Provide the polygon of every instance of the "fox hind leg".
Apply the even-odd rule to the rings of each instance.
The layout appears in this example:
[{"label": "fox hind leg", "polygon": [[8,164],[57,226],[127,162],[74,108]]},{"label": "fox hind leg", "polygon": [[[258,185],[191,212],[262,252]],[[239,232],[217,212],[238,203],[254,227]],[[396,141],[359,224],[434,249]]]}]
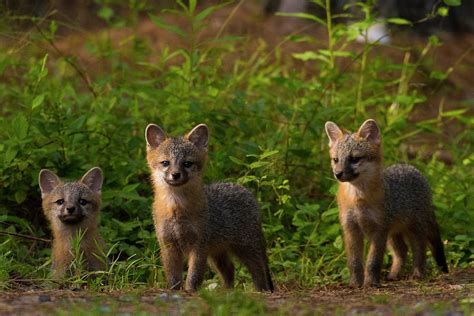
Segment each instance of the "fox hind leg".
[{"label": "fox hind leg", "polygon": [[406,260],[407,256],[408,248],[403,238],[403,234],[396,234],[389,237],[388,246],[393,256],[393,260],[389,274],[387,278],[389,280],[398,280],[400,276],[400,273]]},{"label": "fox hind leg", "polygon": [[413,268],[412,279],[422,279],[425,273],[426,257],[426,250],[427,244],[426,240],[423,235],[421,238],[418,234],[412,234],[410,237],[410,244],[412,249],[413,257]]},{"label": "fox hind leg", "polygon": [[223,251],[217,254],[210,255],[209,262],[211,266],[220,276],[223,282],[224,288],[232,288],[234,283],[234,266],[228,252]]},{"label": "fox hind leg", "polygon": [[244,246],[239,247],[234,247],[233,251],[234,253],[248,269],[252,277],[253,282],[255,287],[258,291],[273,291],[273,284],[269,272],[265,250],[265,248],[262,250],[250,249]]}]

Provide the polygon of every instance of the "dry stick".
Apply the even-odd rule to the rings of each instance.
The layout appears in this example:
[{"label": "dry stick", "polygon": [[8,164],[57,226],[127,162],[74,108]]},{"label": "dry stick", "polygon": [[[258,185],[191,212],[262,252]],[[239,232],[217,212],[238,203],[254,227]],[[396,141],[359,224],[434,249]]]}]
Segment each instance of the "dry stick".
[{"label": "dry stick", "polygon": [[53,40],[44,34],[44,33],[41,29],[38,24],[34,25],[41,35],[53,48],[60,57],[64,58],[67,63],[75,70],[84,82],[91,93],[93,94],[94,98],[97,98],[97,94],[94,89],[92,85],[91,81],[88,75],[83,71],[79,67],[77,64],[70,60],[70,56],[68,56],[64,55],[60,49],[56,46]]},{"label": "dry stick", "polygon": [[[454,63],[452,66],[447,69],[446,74],[446,80],[449,76],[455,69],[469,54],[474,48],[474,44],[472,44]],[[434,92],[438,92],[441,86],[442,82],[441,80],[436,87]]]},{"label": "dry stick", "polygon": [[215,37],[215,39],[218,39],[222,34],[224,30],[229,22],[245,1],[246,0],[241,0],[234,8],[231,12],[227,18],[224,22],[222,26]]},{"label": "dry stick", "polygon": [[40,241],[50,243],[51,241],[50,239],[46,239],[32,236],[21,234],[8,232],[0,231],[0,235],[13,236],[35,241]]}]

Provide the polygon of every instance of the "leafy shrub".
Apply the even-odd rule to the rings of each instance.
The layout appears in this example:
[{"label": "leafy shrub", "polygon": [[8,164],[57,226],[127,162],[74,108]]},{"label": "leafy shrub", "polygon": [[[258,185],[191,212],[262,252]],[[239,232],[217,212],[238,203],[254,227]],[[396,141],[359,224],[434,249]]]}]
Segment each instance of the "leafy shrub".
[{"label": "leafy shrub", "polygon": [[[402,146],[415,134],[440,135],[444,124],[455,122],[463,127],[453,141],[444,142],[438,137],[436,145],[449,151],[454,159],[450,166],[440,162],[435,156],[427,161],[421,154],[411,160],[430,180],[450,262],[454,266],[470,264],[473,258],[473,188],[472,165],[472,129],[473,117],[464,117],[464,111],[439,112],[437,119],[413,123],[408,116],[427,100],[423,90],[412,84],[418,69],[438,39],[432,37],[421,51],[419,60],[392,60],[374,52],[378,43],[354,45],[355,38],[377,21],[367,8],[365,18],[354,26],[308,15],[295,14],[322,24],[327,33],[327,43],[321,44],[309,35],[289,36],[285,41],[309,42],[314,49],[293,54],[293,60],[278,58],[282,52],[277,48],[274,53],[262,46],[251,52],[247,51],[245,38],[229,35],[200,36],[210,18],[222,6],[213,6],[197,9],[195,1],[189,1],[188,7],[178,0],[179,9],[170,12],[187,21],[186,27],[168,23],[163,15],[148,15],[156,26],[176,34],[183,42],[182,46],[157,50],[137,33],[127,38],[129,45],[113,45],[112,38],[102,32],[84,43],[95,63],[105,70],[89,76],[75,58],[55,51],[57,24],[53,19],[46,28],[44,21],[33,20],[41,31],[28,33],[28,44],[0,50],[0,101],[2,105],[0,121],[0,214],[2,231],[44,237],[49,235],[46,222],[42,214],[37,178],[40,169],[49,168],[66,178],[76,179],[92,166],[100,166],[105,174],[102,215],[102,234],[110,246],[111,269],[106,275],[110,287],[118,288],[133,284],[164,285],[151,215],[152,192],[145,160],[144,128],[150,121],[159,124],[170,134],[182,134],[203,121],[211,128],[210,158],[206,181],[226,179],[240,182],[254,191],[261,205],[272,270],[276,280],[306,286],[348,279],[334,197],[336,186],[330,171],[326,136],[323,131],[324,121],[331,120],[354,130],[368,117],[376,118],[383,129],[386,164],[409,159]],[[6,272],[32,278],[47,276],[49,244],[1,236],[0,259],[12,269],[0,270],[0,283]],[[110,25],[110,30],[135,26],[140,12],[147,10],[131,1],[132,19],[116,17],[105,5],[99,13]],[[35,250],[34,255],[25,258],[26,247]],[[321,4],[331,14],[327,1]]]}]

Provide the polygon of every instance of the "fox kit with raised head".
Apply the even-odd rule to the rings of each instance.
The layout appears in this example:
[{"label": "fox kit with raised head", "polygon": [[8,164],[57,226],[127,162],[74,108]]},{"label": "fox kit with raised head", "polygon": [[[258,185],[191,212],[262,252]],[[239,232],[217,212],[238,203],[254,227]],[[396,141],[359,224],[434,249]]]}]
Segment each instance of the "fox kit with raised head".
[{"label": "fox kit with raised head", "polygon": [[234,277],[234,267],[230,255],[236,256],[248,269],[257,290],[273,291],[273,286],[268,266],[265,241],[262,231],[259,208],[255,197],[246,189],[239,185],[228,183],[217,183],[207,186],[203,184],[203,175],[207,160],[208,129],[206,125],[200,124],[184,137],[168,137],[160,127],[154,124],[148,124],[145,133],[147,144],[147,159],[154,188],[153,218],[160,247],[162,260],[168,285],[171,289],[178,289],[182,287],[183,260],[188,257],[188,269],[185,290],[195,291],[202,283],[207,261],[223,280],[223,285],[228,288],[233,287]]},{"label": "fox kit with raised head", "polygon": [[90,271],[104,270],[106,262],[104,257],[105,245],[98,231],[98,217],[101,200],[102,172],[100,168],[96,167],[88,171],[79,181],[71,182],[62,182],[56,174],[46,169],[41,170],[39,174],[39,183],[42,195],[42,206],[45,214],[50,223],[53,235],[52,256],[52,265],[54,278],[60,278],[64,276],[74,258],[73,247],[73,239],[81,234],[80,249]]},{"label": "fox kit with raised head", "polygon": [[[420,278],[424,275],[426,256],[426,246],[430,247],[436,261],[443,272],[448,272],[443,246],[435,216],[430,187],[423,175],[413,165],[397,164],[384,169],[380,131],[375,121],[370,119],[362,124],[357,133],[351,133],[341,129],[333,122],[326,122],[325,129],[329,139],[330,155],[333,174],[340,181],[337,196],[340,221],[343,228],[345,248],[350,272],[350,285],[355,286],[379,286],[384,253],[387,241],[392,254],[393,260],[388,279],[394,280],[399,278],[402,267],[406,260],[408,248],[406,242],[410,244],[413,254],[413,278]],[[364,235],[368,238],[370,246],[364,274],[363,260],[364,250]]]}]

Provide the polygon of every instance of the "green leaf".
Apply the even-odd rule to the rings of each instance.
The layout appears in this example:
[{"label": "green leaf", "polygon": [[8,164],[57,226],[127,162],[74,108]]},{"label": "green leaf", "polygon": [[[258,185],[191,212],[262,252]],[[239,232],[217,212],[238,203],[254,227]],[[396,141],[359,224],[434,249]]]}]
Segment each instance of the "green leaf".
[{"label": "green leaf", "polygon": [[150,14],[149,15],[149,16],[153,23],[159,27],[174,33],[185,38],[186,34],[182,29],[177,26],[168,24],[157,16]]},{"label": "green leaf", "polygon": [[16,138],[21,140],[25,138],[26,138],[28,132],[29,124],[27,119],[24,115],[20,114],[15,117],[15,118],[12,122],[11,128],[12,136]]},{"label": "green leaf", "polygon": [[247,164],[239,159],[235,157],[231,156],[229,156],[229,158],[230,160],[238,165],[247,166]]},{"label": "green leaf", "polygon": [[443,6],[438,8],[437,12],[439,16],[446,17],[448,15],[449,11],[448,7],[445,7]]},{"label": "green leaf", "polygon": [[431,35],[429,38],[429,40],[430,44],[434,46],[438,46],[441,45],[440,38],[435,35]]},{"label": "green leaf", "polygon": [[193,25],[197,25],[198,24],[208,16],[214,12],[215,10],[215,8],[211,6],[202,11],[194,17],[193,24]]},{"label": "green leaf", "polygon": [[444,80],[449,76],[444,72],[435,70],[431,72],[429,77],[432,79],[443,80]]},{"label": "green leaf", "polygon": [[443,112],[441,114],[442,117],[458,117],[465,113],[468,110],[466,109],[457,109],[459,110],[454,110]]},{"label": "green leaf", "polygon": [[255,161],[257,162],[252,162],[249,166],[250,169],[256,169],[269,165],[270,163],[266,161]]},{"label": "green leaf", "polygon": [[98,15],[98,16],[107,21],[108,21],[113,17],[114,13],[113,9],[109,7],[103,7],[99,10]]},{"label": "green leaf", "polygon": [[231,1],[227,1],[219,5],[214,5],[207,8],[198,13],[194,18],[192,24],[193,22],[193,26],[195,26],[205,19],[211,14],[217,10],[222,8],[223,7],[224,7],[231,3]]},{"label": "green leaf", "polygon": [[334,240],[333,245],[336,249],[341,250],[343,249],[343,244],[341,236],[339,236],[341,235],[337,236],[335,242]]},{"label": "green leaf", "polygon": [[15,148],[10,146],[7,150],[4,155],[4,165],[7,166],[16,156],[18,152],[19,151]]},{"label": "green leaf", "polygon": [[197,1],[195,0],[189,0],[189,10],[190,14],[193,14],[195,10],[197,3]]},{"label": "green leaf", "polygon": [[277,154],[280,151],[276,150],[272,150],[274,151],[267,151],[263,153],[260,157],[260,159],[264,159],[273,155]]},{"label": "green leaf", "polygon": [[41,94],[37,96],[33,99],[32,104],[32,109],[34,109],[38,107],[43,103],[45,96],[44,94]]},{"label": "green leaf", "polygon": [[54,19],[52,22],[51,20],[49,27],[51,35],[52,35],[53,37],[56,32],[58,27],[56,22]]},{"label": "green leaf", "polygon": [[461,0],[444,0],[444,3],[449,6],[460,6],[461,4]]},{"label": "green leaf", "polygon": [[20,204],[25,201],[26,197],[26,192],[22,191],[16,191],[14,197],[15,195],[15,199],[18,204]]},{"label": "green leaf", "polygon": [[391,18],[387,19],[387,22],[392,24],[403,25],[412,25],[412,22],[409,21],[405,19],[401,18]]},{"label": "green leaf", "polygon": [[320,24],[325,26],[326,24],[326,22],[318,17],[314,15],[306,13],[287,13],[277,12],[276,15],[278,16],[293,17],[297,18],[308,19],[316,22]]},{"label": "green leaf", "polygon": [[307,52],[300,53],[296,53],[292,54],[293,58],[298,59],[303,61],[314,60],[320,59],[320,57],[316,52],[310,51],[305,51]]},{"label": "green leaf", "polygon": [[135,189],[141,184],[137,183],[133,183],[135,184],[130,184],[122,188],[122,192],[130,192],[135,191]]}]

